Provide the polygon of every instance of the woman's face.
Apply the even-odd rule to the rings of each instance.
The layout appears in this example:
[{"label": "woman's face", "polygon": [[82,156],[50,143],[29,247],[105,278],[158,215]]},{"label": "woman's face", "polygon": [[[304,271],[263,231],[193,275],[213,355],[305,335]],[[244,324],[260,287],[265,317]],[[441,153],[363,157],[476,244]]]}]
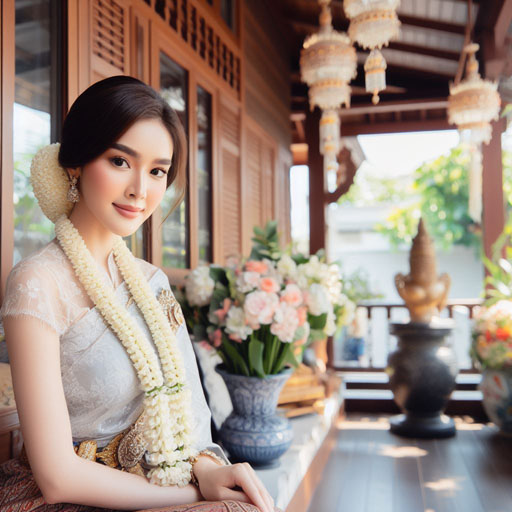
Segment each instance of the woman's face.
[{"label": "woman's face", "polygon": [[81,194],[80,202],[76,206],[87,210],[103,227],[120,236],[128,236],[135,232],[139,227],[154,211],[162,200],[166,190],[167,174],[170,170],[173,151],[172,138],[160,119],[137,120],[115,143],[96,159],[84,166],[80,175],[79,187]]}]

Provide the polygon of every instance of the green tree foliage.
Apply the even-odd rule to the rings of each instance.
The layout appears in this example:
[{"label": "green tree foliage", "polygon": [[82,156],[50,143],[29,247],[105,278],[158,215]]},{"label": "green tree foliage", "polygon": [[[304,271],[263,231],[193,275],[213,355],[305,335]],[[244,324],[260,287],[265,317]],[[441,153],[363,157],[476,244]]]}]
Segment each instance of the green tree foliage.
[{"label": "green tree foliage", "polygon": [[475,232],[474,223],[468,213],[469,187],[469,154],[460,146],[453,149],[448,155],[444,155],[430,162],[426,162],[414,172],[414,179],[410,191],[418,200],[404,207],[396,207],[384,223],[377,225],[376,229],[388,237],[395,248],[403,243],[410,244],[417,231],[417,223],[420,216],[424,219],[431,235],[440,248],[447,250],[454,244],[469,246],[480,247],[480,236]]}]

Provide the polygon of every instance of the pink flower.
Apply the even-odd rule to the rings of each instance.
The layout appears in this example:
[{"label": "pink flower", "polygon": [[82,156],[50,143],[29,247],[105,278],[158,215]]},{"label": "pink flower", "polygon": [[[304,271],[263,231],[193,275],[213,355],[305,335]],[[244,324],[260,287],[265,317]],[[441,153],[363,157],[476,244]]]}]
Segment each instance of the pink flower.
[{"label": "pink flower", "polygon": [[261,261],[251,260],[250,260],[245,263],[245,270],[247,271],[251,271],[256,272],[260,274],[265,274],[268,270],[267,264]]},{"label": "pink flower", "polygon": [[214,347],[218,348],[222,343],[222,333],[220,329],[218,327],[212,334],[211,332],[210,338],[212,342]]},{"label": "pink flower", "polygon": [[246,297],[244,305],[244,310],[248,324],[254,329],[259,328],[259,324],[270,324],[279,301],[278,296],[274,293],[269,293],[262,291],[255,291],[248,294]]},{"label": "pink flower", "polygon": [[285,302],[292,306],[298,307],[302,303],[303,299],[302,293],[299,287],[295,284],[287,284],[281,295],[280,300]]},{"label": "pink flower", "polygon": [[223,322],[226,316],[231,305],[231,301],[229,298],[225,298],[223,302],[223,307],[219,309],[214,311],[214,314],[218,316],[219,322]]},{"label": "pink flower", "polygon": [[299,326],[301,326],[305,324],[307,317],[307,307],[301,307],[297,309],[297,311],[299,322]]},{"label": "pink flower", "polygon": [[206,349],[206,350],[211,351],[212,349],[211,345],[207,342],[203,340],[199,342],[200,346],[201,346]]},{"label": "pink flower", "polygon": [[292,342],[296,331],[299,325],[299,321],[297,309],[284,302],[281,302],[275,312],[274,323],[272,323],[270,329],[272,334],[276,335],[282,342]]},{"label": "pink flower", "polygon": [[280,287],[278,283],[273,278],[269,277],[265,277],[260,280],[260,289],[265,292],[270,293],[275,293],[279,291]]},{"label": "pink flower", "polygon": [[238,343],[241,343],[242,341],[242,340],[239,335],[233,334],[229,334],[229,339]]}]

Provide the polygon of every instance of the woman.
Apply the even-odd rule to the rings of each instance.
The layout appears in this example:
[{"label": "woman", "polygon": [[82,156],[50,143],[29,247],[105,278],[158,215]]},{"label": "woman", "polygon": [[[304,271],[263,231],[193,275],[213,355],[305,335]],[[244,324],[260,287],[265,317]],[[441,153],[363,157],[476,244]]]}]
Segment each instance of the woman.
[{"label": "woman", "polygon": [[[71,107],[63,127],[62,144],[45,147],[34,157],[31,174],[34,192],[44,213],[55,223],[56,239],[12,268],[1,312],[12,370],[15,395],[24,442],[25,456],[0,465],[0,510],[77,511],[97,509],[136,510],[163,507],[168,511],[188,509],[173,506],[204,500],[250,502],[264,512],[273,511],[273,500],[248,464],[230,465],[219,447],[211,443],[209,411],[205,403],[188,334],[164,272],[153,265],[133,257],[121,237],[131,235],[155,210],[172,184],[180,201],[183,197],[185,181],[185,135],[176,114],[152,88],[133,78],[121,76],[99,81],[84,92]],[[227,510],[230,502],[205,504],[200,510]],[[254,510],[254,506],[232,502],[236,510]]]}]

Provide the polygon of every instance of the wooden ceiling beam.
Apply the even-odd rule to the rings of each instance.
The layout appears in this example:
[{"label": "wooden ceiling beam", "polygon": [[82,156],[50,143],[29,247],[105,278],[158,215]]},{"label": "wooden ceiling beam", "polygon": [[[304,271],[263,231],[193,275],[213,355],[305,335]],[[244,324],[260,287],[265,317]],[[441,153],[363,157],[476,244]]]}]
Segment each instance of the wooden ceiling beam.
[{"label": "wooden ceiling beam", "polygon": [[400,101],[388,102],[382,102],[374,106],[370,101],[365,105],[361,105],[353,106],[349,109],[343,109],[341,112],[341,117],[346,118],[351,116],[367,114],[376,114],[394,112],[400,112],[422,110],[445,109],[447,106],[447,99],[432,98],[430,99],[424,99]]},{"label": "wooden ceiling beam", "polygon": [[417,120],[409,121],[391,122],[357,123],[341,123],[341,136],[353,136],[365,134],[394,133],[401,132],[427,131],[431,131],[455,129],[454,125],[450,125],[446,119],[426,119],[424,120]]},{"label": "wooden ceiling beam", "polygon": [[[418,27],[457,34],[461,35],[465,35],[465,25],[442,21],[429,18],[424,18],[401,14],[398,14],[399,19],[403,25]],[[309,17],[305,19],[299,19],[300,13],[294,12],[288,14],[288,22],[302,34],[306,35],[318,31],[319,27],[317,19],[313,19]],[[333,25],[336,30],[347,31],[349,24],[349,20],[334,13],[333,18]]]},{"label": "wooden ceiling beam", "polygon": [[446,32],[457,34],[464,35],[465,31],[465,25],[456,24],[428,18],[422,18],[401,14],[399,12],[398,17],[402,24],[430,29]]},{"label": "wooden ceiling beam", "polygon": [[387,48],[400,51],[434,57],[444,59],[458,61],[460,56],[460,52],[456,51],[449,50],[429,47],[416,45],[399,41],[391,41]]}]

